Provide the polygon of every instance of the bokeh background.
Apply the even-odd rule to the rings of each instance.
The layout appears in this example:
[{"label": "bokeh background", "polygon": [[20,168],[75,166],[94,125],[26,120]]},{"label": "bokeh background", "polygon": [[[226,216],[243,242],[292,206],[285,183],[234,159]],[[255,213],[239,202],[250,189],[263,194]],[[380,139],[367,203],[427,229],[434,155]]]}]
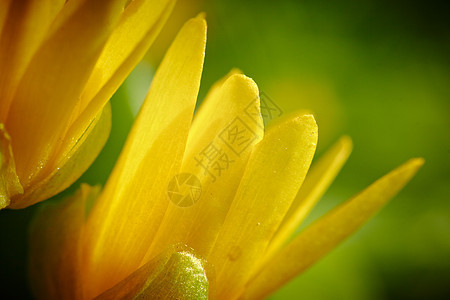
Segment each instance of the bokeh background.
[{"label": "bokeh background", "polygon": [[[71,193],[83,182],[103,184],[112,168],[150,83],[153,73],[169,44],[184,21],[202,11],[206,12],[209,26],[205,65],[199,103],[213,82],[236,66],[258,83],[260,89],[285,112],[306,108],[314,112],[319,126],[318,157],[343,134],[351,136],[354,143],[354,151],[338,178],[308,219],[306,224],[362,189],[387,172],[410,158],[420,156],[426,159],[425,166],[405,189],[373,220],[319,263],[277,292],[270,299],[450,299],[450,15],[449,1],[391,1],[385,0],[305,1],[179,0],[174,13],[150,52],[112,99],[113,125],[109,141],[97,160],[81,179],[56,199]],[[7,295],[23,298],[31,297],[26,284],[27,229],[36,206],[20,211],[0,211],[0,298]]]}]

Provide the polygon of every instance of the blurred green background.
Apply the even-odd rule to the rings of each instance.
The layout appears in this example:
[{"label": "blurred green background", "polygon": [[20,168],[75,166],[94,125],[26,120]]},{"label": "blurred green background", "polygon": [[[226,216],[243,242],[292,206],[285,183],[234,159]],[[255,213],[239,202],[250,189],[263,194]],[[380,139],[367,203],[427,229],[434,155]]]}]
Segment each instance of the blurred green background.
[{"label": "blurred green background", "polygon": [[[77,183],[58,197],[71,193],[81,182],[104,183],[116,160],[136,112],[150,83],[152,74],[168,45],[183,22],[201,11],[206,11],[209,29],[205,64],[199,100],[203,98],[211,84],[236,66],[257,82],[261,90],[285,112],[305,108],[314,111],[319,127],[318,157],[342,134],[350,135],[354,143],[354,151],[338,178],[308,219],[307,223],[359,191],[395,167],[412,157],[423,156],[427,163],[408,186],[373,220],[319,263],[277,292],[270,299],[450,299],[450,32],[450,7],[447,1],[338,1],[198,1],[179,0],[172,17],[148,55],[112,99],[113,125],[110,139],[96,162]],[[26,285],[26,241],[27,227],[36,206],[20,211],[0,211],[0,289],[4,295],[14,295],[16,299],[30,297]]]}]

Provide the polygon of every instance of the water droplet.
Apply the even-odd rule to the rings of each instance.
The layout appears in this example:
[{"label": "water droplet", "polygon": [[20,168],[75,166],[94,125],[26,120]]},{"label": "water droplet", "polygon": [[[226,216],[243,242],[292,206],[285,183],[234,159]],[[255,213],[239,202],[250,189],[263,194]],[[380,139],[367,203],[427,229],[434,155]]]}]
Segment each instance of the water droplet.
[{"label": "water droplet", "polygon": [[242,252],[239,246],[233,246],[228,253],[227,256],[230,261],[235,261],[241,256]]}]

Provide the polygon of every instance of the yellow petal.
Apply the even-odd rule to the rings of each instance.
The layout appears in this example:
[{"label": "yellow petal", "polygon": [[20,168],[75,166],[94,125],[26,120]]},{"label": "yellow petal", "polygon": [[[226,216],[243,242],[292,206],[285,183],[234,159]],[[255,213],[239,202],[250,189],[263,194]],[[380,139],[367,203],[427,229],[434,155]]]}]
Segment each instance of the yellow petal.
[{"label": "yellow petal", "polygon": [[393,197],[394,197],[413,176],[424,163],[423,159],[412,159],[378,180],[359,194],[330,212],[307,228],[292,242],[273,257],[249,284],[243,295],[242,299],[257,299],[264,298],[285,283],[306,269],[326,254],[359,228]]},{"label": "yellow petal", "polygon": [[85,246],[86,262],[85,285],[88,297],[95,297],[102,291],[111,287],[130,274],[139,266],[154,236],[163,217],[169,202],[166,193],[166,188],[171,178],[179,172],[199,87],[203,64],[206,39],[206,23],[204,19],[196,18],[187,22],[180,32],[168,51],[153,80],[148,96],[128,137],[126,144],[101,196],[90,214],[87,225],[87,242]]},{"label": "yellow petal", "polygon": [[82,185],[75,195],[64,200],[57,204],[51,204],[45,203],[40,209],[31,227],[29,244],[30,246],[30,264],[30,282],[35,296],[39,299],[81,299],[80,276],[81,250],[82,250],[80,241],[82,233],[82,227],[85,220],[86,201],[91,201],[99,194],[99,187],[91,187],[86,185]]},{"label": "yellow petal", "polygon": [[0,209],[2,209],[9,206],[11,197],[23,194],[23,188],[21,185],[15,169],[15,164],[12,150],[11,145],[11,141],[9,136],[5,129],[3,124],[0,123]]},{"label": "yellow petal", "polygon": [[[261,117],[254,118],[247,113],[247,109],[250,105],[259,108],[259,94],[257,86],[252,79],[240,74],[228,75],[226,82],[222,80],[213,87],[202,107],[196,115],[189,136],[181,173],[192,174],[199,180],[201,191],[193,197],[188,198],[193,200],[186,205],[178,204],[174,200],[170,203],[166,214],[144,262],[159,253],[170,245],[181,242],[191,247],[202,256],[209,253],[233,199],[253,146],[261,140],[263,135],[263,125]],[[235,127],[240,134],[235,140],[227,138],[228,133],[233,131]],[[183,197],[189,195],[181,193]],[[175,200],[171,194],[168,196]]]},{"label": "yellow petal", "polygon": [[[107,39],[122,12],[124,0],[99,0],[95,1],[69,1],[52,24],[45,42],[37,51],[30,62],[19,84],[8,114],[5,126],[12,138],[13,149],[16,160],[17,173],[25,189],[46,176],[52,171],[46,168],[48,159],[58,144],[62,142],[61,135],[65,129],[72,110],[77,102],[82,90]],[[66,20],[61,23],[60,19]]]},{"label": "yellow petal", "polygon": [[85,87],[80,99],[77,104],[72,113],[65,137],[65,142],[61,143],[61,147],[70,149],[73,143],[80,135],[113,94],[135,66],[142,58],[161,30],[172,10],[175,2],[174,0],[135,0],[128,5],[123,13],[117,26],[112,33],[101,54]]},{"label": "yellow petal", "polygon": [[220,100],[223,85],[231,76],[241,74],[243,73],[239,70],[234,68],[224,76],[213,84],[207,94],[200,107],[195,113],[194,119],[191,127],[189,133],[188,139],[188,143],[186,147],[186,152],[185,156],[192,156],[196,149],[197,145],[202,140],[198,137],[206,133],[205,132],[209,131],[207,127],[204,126],[205,123],[209,123],[213,120],[217,118],[217,114],[213,114],[213,108],[211,104],[212,102],[216,105],[224,105]]},{"label": "yellow petal", "polygon": [[108,138],[111,126],[111,108],[109,102],[86,130],[83,135],[65,156],[61,157],[54,167],[52,172],[45,178],[27,190],[24,195],[20,195],[12,198],[12,202],[9,208],[23,208],[38,202],[49,198],[57,194],[68,187],[80,177],[88,168],[91,165],[102,149]]},{"label": "yellow petal", "polygon": [[263,140],[254,148],[234,199],[214,247],[208,259],[211,264],[215,266],[217,283],[217,294],[219,298],[232,299],[238,295],[248,279],[255,264],[261,258],[266,248],[290,206],[308,171],[317,144],[317,125],[312,115],[295,114],[291,116],[287,116],[269,128]]},{"label": "yellow petal", "polygon": [[197,143],[200,143],[201,139],[199,137],[203,135],[209,129],[203,124],[212,122],[212,120],[216,119],[218,114],[214,114],[214,108],[212,104],[213,103],[216,105],[227,105],[220,102],[219,98],[222,91],[223,84],[233,75],[242,74],[242,72],[238,69],[234,68],[223,77],[219,80],[214,83],[208,92],[202,104],[196,112],[194,118],[192,125],[189,132],[188,141],[186,148],[186,152],[185,156],[192,156],[195,151],[196,151]]},{"label": "yellow petal", "polygon": [[180,245],[176,245],[171,247],[162,254],[146,264],[112,288],[106,291],[96,298],[96,300],[121,299],[203,299],[209,299],[213,298],[214,289],[210,286],[211,279],[208,278],[206,262],[195,255],[192,250],[187,247]]},{"label": "yellow petal", "polygon": [[4,1],[2,0],[0,6],[0,89],[2,96],[0,103],[0,120],[5,121],[8,113],[9,108],[19,81],[32,57],[35,52],[41,44],[51,23],[63,6],[65,2],[64,0],[34,0]]},{"label": "yellow petal", "polygon": [[271,242],[264,259],[265,262],[284,245],[294,233],[312,209],[328,188],[335,178],[351,153],[352,147],[352,143],[349,137],[344,136],[316,163],[312,167],[307,176],[279,229]]}]

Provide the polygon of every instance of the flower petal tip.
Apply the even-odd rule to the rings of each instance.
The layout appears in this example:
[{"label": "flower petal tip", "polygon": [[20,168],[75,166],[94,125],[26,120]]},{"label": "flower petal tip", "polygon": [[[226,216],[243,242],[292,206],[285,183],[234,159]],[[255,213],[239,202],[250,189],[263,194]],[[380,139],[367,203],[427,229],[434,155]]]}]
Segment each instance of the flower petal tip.
[{"label": "flower petal tip", "polygon": [[412,164],[410,165],[414,165],[420,168],[425,163],[425,159],[421,157],[417,157],[419,158],[414,158],[410,159],[407,163]]},{"label": "flower petal tip", "polygon": [[200,14],[199,12],[195,18],[201,20],[206,20],[206,12],[200,12]]},{"label": "flower petal tip", "polygon": [[230,76],[234,74],[243,74],[243,71],[241,69],[237,68],[232,68],[228,74]]},{"label": "flower petal tip", "polygon": [[317,135],[317,130],[318,128],[317,123],[313,114],[309,113],[300,113],[302,114],[298,115],[292,119],[293,124],[295,124],[303,127],[304,126],[308,126],[313,130],[315,131],[311,132],[316,135]]},{"label": "flower petal tip", "polygon": [[196,36],[202,36],[204,47],[206,47],[207,25],[206,19],[204,18],[205,16],[201,14],[200,14],[193,18],[192,18],[186,22],[178,34],[181,35],[183,31],[184,33],[188,32],[190,32],[186,34],[192,37],[192,38]]},{"label": "flower petal tip", "polygon": [[344,135],[345,136],[341,136],[338,142],[338,143],[340,147],[345,149],[351,152],[353,148],[353,142],[350,136]]},{"label": "flower petal tip", "polygon": [[399,167],[398,170],[400,172],[406,172],[410,173],[410,175],[412,178],[424,164],[425,163],[425,159],[421,157],[417,157],[419,158],[412,158]]},{"label": "flower petal tip", "polygon": [[228,78],[226,82],[237,85],[250,87],[255,94],[259,96],[259,90],[257,85],[255,81],[251,78],[241,73],[234,73],[236,74],[231,74]]},{"label": "flower petal tip", "polygon": [[206,15],[203,11],[202,13],[199,13],[196,17],[192,18],[186,22],[186,26],[188,24],[200,24],[200,25],[205,27],[205,32],[206,30],[206,26],[207,24],[206,19]]}]

